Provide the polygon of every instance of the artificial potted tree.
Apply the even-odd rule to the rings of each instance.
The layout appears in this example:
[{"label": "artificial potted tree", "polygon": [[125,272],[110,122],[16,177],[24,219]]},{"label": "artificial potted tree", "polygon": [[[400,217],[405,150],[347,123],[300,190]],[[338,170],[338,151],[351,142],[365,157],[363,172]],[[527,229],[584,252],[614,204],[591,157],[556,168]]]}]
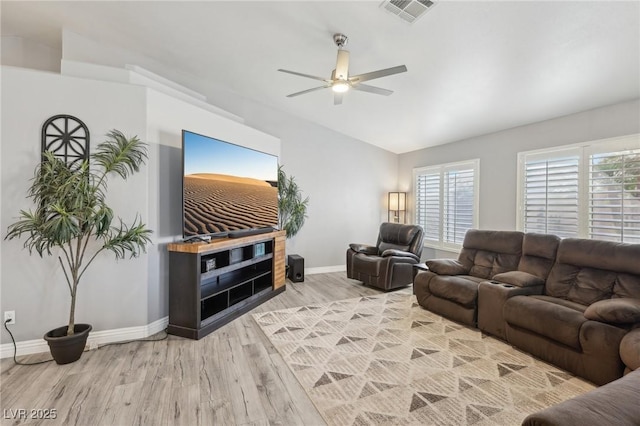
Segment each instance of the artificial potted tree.
[{"label": "artificial potted tree", "polygon": [[134,173],[138,172],[147,158],[146,145],[136,137],[128,138],[115,129],[107,133],[107,140],[99,144],[90,158],[78,164],[67,164],[49,152],[43,153],[43,161],[37,166],[27,197],[33,200],[35,206],[33,210],[21,210],[17,221],[9,226],[6,240],[27,236],[24,245],[31,255],[35,250],[41,258],[45,255],[56,255],[64,273],[70,294],[69,324],[50,331],[43,336],[50,346],[51,355],[59,365],[77,361],[81,356],[92,325],[75,323],[75,313],[77,290],[82,277],[87,269],[101,252],[111,251],[118,260],[128,255],[136,257],[147,248],[151,232],[137,215],[131,226],[118,219],[118,224],[113,224],[114,212],[106,203],[107,179],[115,174],[125,180]]},{"label": "artificial potted tree", "polygon": [[278,197],[279,219],[279,230],[286,230],[286,237],[290,238],[297,234],[303,225],[307,217],[306,213],[310,197],[302,198],[302,192],[299,187],[293,176],[287,176],[282,166],[278,166]]},{"label": "artificial potted tree", "polygon": [[[307,216],[306,213],[310,197],[302,198],[302,192],[299,187],[293,176],[287,176],[282,166],[278,166],[278,193],[279,223],[279,229],[286,231],[287,240],[297,234],[303,225]],[[289,266],[288,262],[285,266],[285,275],[289,276]]]}]

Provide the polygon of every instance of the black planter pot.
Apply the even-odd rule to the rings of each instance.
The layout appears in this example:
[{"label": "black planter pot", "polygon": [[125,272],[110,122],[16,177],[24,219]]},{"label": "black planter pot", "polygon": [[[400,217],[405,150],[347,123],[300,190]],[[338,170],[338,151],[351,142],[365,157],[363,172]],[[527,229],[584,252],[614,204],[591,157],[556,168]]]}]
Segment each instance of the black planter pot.
[{"label": "black planter pot", "polygon": [[70,336],[66,336],[67,326],[60,327],[50,331],[44,335],[44,339],[48,342],[52,356],[57,364],[66,364],[74,362],[80,358],[85,347],[88,336],[93,326],[86,324],[74,324],[74,334]]}]

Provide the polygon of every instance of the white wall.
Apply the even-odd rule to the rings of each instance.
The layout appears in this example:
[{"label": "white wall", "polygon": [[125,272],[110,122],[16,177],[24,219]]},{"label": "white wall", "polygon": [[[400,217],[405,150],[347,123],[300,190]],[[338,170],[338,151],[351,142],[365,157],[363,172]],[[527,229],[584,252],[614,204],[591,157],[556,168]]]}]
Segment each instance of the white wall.
[{"label": "white wall", "polygon": [[[410,192],[413,191],[412,170],[417,167],[447,163],[476,158],[480,158],[480,192],[479,227],[483,229],[510,230],[516,229],[516,203],[517,153],[519,152],[603,139],[630,134],[640,133],[640,99],[561,117],[448,144],[402,154],[399,157],[399,187]],[[435,257],[449,257],[455,254],[425,248],[422,258]]]},{"label": "white wall", "polygon": [[375,244],[380,223],[387,220],[386,193],[396,190],[397,174],[397,159],[396,155],[321,127],[305,123],[288,130],[287,134],[283,136],[283,148],[282,163],[287,173],[293,175],[310,198],[308,218],[299,234],[288,242],[288,252],[297,253],[304,257],[306,268],[320,267],[345,264],[346,249],[349,243],[358,242]]},{"label": "white wall", "polygon": [[4,65],[20,67],[55,72],[60,72],[61,51],[39,43],[21,37],[13,36],[2,36],[0,49],[1,57],[0,63]]},{"label": "white wall", "polygon": [[[35,168],[40,159],[40,134],[43,123],[51,116],[62,113],[76,116],[86,124],[90,131],[92,149],[101,141],[109,130],[116,128],[128,135],[146,135],[145,88],[70,78],[55,74],[2,66],[2,96],[1,163],[0,182],[2,197],[0,224],[3,238],[9,224],[14,222],[20,209],[32,208],[32,203],[24,197]],[[24,240],[3,241],[1,255],[2,269],[0,275],[2,296],[0,311],[16,310],[16,324],[12,330],[17,340],[37,339],[50,329],[67,323],[70,298],[63,274],[55,257],[40,258],[22,249]],[[96,330],[120,328],[147,324],[147,256],[132,260],[121,260],[116,263],[110,253],[99,256],[83,278],[78,290],[77,322],[91,322]],[[117,178],[110,179],[108,201],[117,215],[129,223],[138,212],[145,222],[149,217],[147,194],[149,169],[145,167],[125,183]],[[8,337],[3,329],[1,341],[6,342]]]},{"label": "white wall", "polygon": [[191,77],[180,72],[174,67],[168,67],[150,57],[115,46],[109,45],[73,32],[67,29],[63,29],[62,34],[62,60],[91,64],[97,64],[120,68],[125,68],[126,65],[133,65],[140,66],[146,69],[154,72],[164,77],[173,82],[179,83],[192,89],[198,89],[191,84],[193,80]]}]

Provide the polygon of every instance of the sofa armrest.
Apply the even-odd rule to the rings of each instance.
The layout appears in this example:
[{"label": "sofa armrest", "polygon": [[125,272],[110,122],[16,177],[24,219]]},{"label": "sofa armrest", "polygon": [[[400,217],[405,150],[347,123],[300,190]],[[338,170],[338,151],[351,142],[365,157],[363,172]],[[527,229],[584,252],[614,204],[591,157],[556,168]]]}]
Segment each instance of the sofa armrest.
[{"label": "sofa armrest", "polygon": [[458,261],[453,259],[433,259],[425,261],[429,270],[439,275],[465,275],[469,273],[470,269],[466,267]]},{"label": "sofa armrest", "polygon": [[352,250],[358,253],[362,253],[370,255],[377,255],[378,253],[378,247],[365,244],[361,244],[353,243],[348,246],[352,249]]},{"label": "sofa armrest", "polygon": [[640,369],[640,327],[632,330],[624,336],[621,341],[619,349],[621,358],[625,365],[631,370],[635,370]]},{"label": "sofa armrest", "polygon": [[583,394],[527,416],[522,422],[522,426],[549,426],[572,425],[607,425],[628,426],[637,425],[640,418],[640,404],[638,404],[638,395],[640,391],[640,371],[635,371],[621,378]]},{"label": "sofa armrest", "polygon": [[545,280],[534,275],[521,271],[511,271],[497,274],[491,279],[493,280],[512,285],[518,287],[524,287],[541,286],[545,284]]},{"label": "sofa armrest", "polygon": [[388,249],[384,251],[383,251],[381,255],[383,257],[392,257],[390,256],[399,257],[403,257],[412,259],[416,261],[417,262],[419,262],[419,257],[412,253],[400,250],[394,249]]},{"label": "sofa armrest", "polygon": [[640,299],[628,298],[613,298],[598,301],[592,304],[585,310],[584,315],[587,319],[606,323],[617,324],[633,324],[640,323]]}]

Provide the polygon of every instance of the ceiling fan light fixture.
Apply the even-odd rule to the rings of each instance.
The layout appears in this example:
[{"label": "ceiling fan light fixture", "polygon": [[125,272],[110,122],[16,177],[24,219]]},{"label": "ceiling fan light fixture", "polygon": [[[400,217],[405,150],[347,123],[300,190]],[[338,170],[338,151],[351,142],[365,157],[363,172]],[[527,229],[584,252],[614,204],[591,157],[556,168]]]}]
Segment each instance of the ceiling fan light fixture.
[{"label": "ceiling fan light fixture", "polygon": [[349,90],[350,87],[347,81],[338,81],[334,83],[333,82],[332,89],[333,91],[337,93],[343,93]]},{"label": "ceiling fan light fixture", "polygon": [[[339,33],[334,35],[334,41],[338,48],[338,52],[336,62],[336,66],[329,79],[321,77],[283,69],[278,69],[278,71],[311,79],[322,81],[325,85],[293,93],[286,97],[294,97],[319,90],[331,88],[334,93],[334,105],[338,105],[342,104],[343,94],[352,89],[356,91],[362,91],[379,95],[390,96],[393,91],[373,86],[362,84],[363,82],[388,76],[408,71],[406,66],[402,65],[356,75],[349,75],[349,51],[342,49],[347,40],[345,35]],[[429,1],[427,0],[418,0],[421,1]]]}]

